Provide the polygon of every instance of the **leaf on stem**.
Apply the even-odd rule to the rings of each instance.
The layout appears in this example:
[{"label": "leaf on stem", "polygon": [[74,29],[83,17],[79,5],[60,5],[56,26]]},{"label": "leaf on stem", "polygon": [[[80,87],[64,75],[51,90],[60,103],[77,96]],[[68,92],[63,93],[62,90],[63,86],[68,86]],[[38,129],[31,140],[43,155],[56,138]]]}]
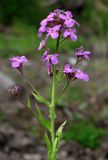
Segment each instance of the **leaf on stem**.
[{"label": "leaf on stem", "polygon": [[46,132],[45,133],[45,139],[44,140],[47,146],[48,150],[48,158],[51,159],[52,149],[52,143],[51,145],[50,140]]},{"label": "leaf on stem", "polygon": [[48,136],[46,132],[45,133],[45,139],[44,139],[48,149],[48,151],[51,151],[52,147]]},{"label": "leaf on stem", "polygon": [[65,126],[66,122],[66,121],[62,124],[61,125],[56,132],[56,135],[54,147],[55,151],[57,151],[59,147],[60,140],[62,139],[62,135],[63,127]]},{"label": "leaf on stem", "polygon": [[46,104],[48,107],[50,105],[49,101],[42,97],[43,96],[38,95],[33,92],[32,94],[34,97],[38,102]]},{"label": "leaf on stem", "polygon": [[45,118],[42,114],[38,106],[36,106],[37,110],[37,117],[42,126],[46,128],[50,131],[51,126],[50,128],[50,122],[47,120]]},{"label": "leaf on stem", "polygon": [[52,144],[51,144],[48,136],[46,132],[45,131],[45,136],[44,140],[46,145],[47,145],[48,151],[48,159],[51,159],[52,151]]}]

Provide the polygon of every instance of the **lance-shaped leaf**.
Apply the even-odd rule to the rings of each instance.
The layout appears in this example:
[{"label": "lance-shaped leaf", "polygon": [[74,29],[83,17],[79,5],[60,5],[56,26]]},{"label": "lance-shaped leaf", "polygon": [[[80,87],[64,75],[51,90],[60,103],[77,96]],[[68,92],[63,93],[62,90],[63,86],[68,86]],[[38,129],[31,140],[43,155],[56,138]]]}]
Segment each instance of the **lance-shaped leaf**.
[{"label": "lance-shaped leaf", "polygon": [[36,106],[37,110],[37,117],[42,126],[48,129],[49,131],[50,129],[50,122],[47,120],[45,118],[41,112],[38,106]]},{"label": "lance-shaped leaf", "polygon": [[52,144],[51,144],[48,136],[46,132],[45,133],[45,139],[44,140],[47,146],[48,150],[48,158],[51,159],[52,148]]},{"label": "lance-shaped leaf", "polygon": [[44,139],[48,149],[48,151],[51,151],[52,147],[51,143],[50,142],[49,138],[46,132],[45,133],[45,139]]},{"label": "lance-shaped leaf", "polygon": [[66,122],[66,120],[58,129],[56,132],[56,137],[55,141],[54,150],[57,151],[59,147],[60,140],[62,139],[62,132],[64,125],[65,127]]},{"label": "lance-shaped leaf", "polygon": [[38,95],[33,92],[34,93],[32,93],[34,97],[38,102],[46,104],[48,107],[50,105],[49,101],[42,97],[43,96]]}]

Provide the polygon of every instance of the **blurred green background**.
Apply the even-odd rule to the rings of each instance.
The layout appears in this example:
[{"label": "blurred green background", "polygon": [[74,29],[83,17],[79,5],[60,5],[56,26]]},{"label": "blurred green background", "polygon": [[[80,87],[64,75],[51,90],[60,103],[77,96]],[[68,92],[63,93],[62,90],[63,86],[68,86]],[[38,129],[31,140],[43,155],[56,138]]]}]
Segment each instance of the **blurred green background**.
[{"label": "blurred green background", "polygon": [[[46,98],[50,98],[51,84],[51,79],[47,77],[45,66],[41,61],[41,57],[37,50],[40,40],[37,36],[37,32],[41,20],[45,18],[48,14],[50,12],[57,8],[65,10],[70,10],[74,14],[74,18],[80,23],[80,27],[78,29],[78,40],[75,42],[67,41],[61,46],[62,58],[65,62],[73,62],[72,54],[76,48],[82,46],[93,53],[90,62],[83,61],[78,65],[90,75],[90,81],[85,84],[82,82],[76,82],[69,87],[57,107],[58,121],[57,119],[56,127],[66,119],[68,119],[63,138],[66,143],[69,141],[75,141],[75,143],[81,145],[81,147],[86,149],[89,148],[91,152],[91,155],[87,153],[87,157],[92,155],[92,149],[95,150],[100,149],[99,152],[96,152],[96,156],[107,154],[106,150],[108,149],[108,139],[106,138],[108,135],[108,0],[0,0],[0,73],[0,121],[2,127],[6,129],[6,125],[8,124],[9,128],[13,128],[19,132],[23,131],[31,136],[41,140],[43,136],[44,131],[33,117],[30,112],[28,113],[19,102],[8,95],[4,97],[5,96],[10,85],[20,83],[24,88],[24,96],[26,95],[27,85],[24,80],[22,80],[18,73],[12,70],[9,65],[8,60],[9,57],[15,55],[26,55],[30,60],[30,64],[25,67],[25,72],[29,78],[39,90]],[[52,51],[55,51],[55,40],[49,40],[48,44]],[[86,157],[85,151],[82,155]],[[44,111],[47,116],[46,110],[44,107]],[[80,160],[80,155],[77,159]],[[14,135],[18,137],[18,134]],[[0,128],[0,134],[1,132],[1,127]],[[79,152],[78,149],[76,154]],[[14,119],[14,122],[11,120]],[[1,145],[2,150],[4,151]],[[13,159],[17,160],[17,158]]]}]

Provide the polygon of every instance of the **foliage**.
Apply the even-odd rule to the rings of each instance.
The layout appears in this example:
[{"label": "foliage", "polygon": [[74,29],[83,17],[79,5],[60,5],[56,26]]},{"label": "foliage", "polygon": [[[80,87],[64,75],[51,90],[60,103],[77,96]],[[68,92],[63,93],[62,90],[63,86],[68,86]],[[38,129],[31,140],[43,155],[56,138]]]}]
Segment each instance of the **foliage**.
[{"label": "foliage", "polygon": [[64,136],[63,136],[65,140],[69,141],[70,140],[74,140],[80,144],[85,147],[91,148],[93,149],[99,147],[100,143],[100,138],[104,136],[105,134],[105,130],[101,128],[97,128],[95,125],[90,122],[81,121],[77,124],[72,124],[72,125],[68,130],[64,132]]}]

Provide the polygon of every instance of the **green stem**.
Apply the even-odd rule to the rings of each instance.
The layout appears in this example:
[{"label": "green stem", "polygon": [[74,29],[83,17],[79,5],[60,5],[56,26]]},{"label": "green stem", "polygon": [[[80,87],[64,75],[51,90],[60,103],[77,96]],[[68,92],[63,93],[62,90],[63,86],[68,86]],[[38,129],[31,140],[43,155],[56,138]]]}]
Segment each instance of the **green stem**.
[{"label": "green stem", "polygon": [[59,50],[59,48],[60,42],[59,44],[60,40],[60,33],[59,36],[57,40],[56,47],[56,52],[60,51]]},{"label": "green stem", "polygon": [[60,44],[64,42],[66,39],[65,37],[64,39],[60,41]]},{"label": "green stem", "polygon": [[71,80],[68,80],[60,93],[60,94],[56,100],[55,103],[56,105],[61,98],[64,92],[68,86],[70,81]]},{"label": "green stem", "polygon": [[19,100],[24,106],[25,107],[30,110],[36,118],[37,116],[37,115],[35,111],[33,111],[31,107],[29,109],[28,106],[25,102],[24,102],[22,98],[18,97]]},{"label": "green stem", "polygon": [[25,80],[31,88],[36,94],[42,98],[43,98],[35,88],[32,84],[31,81],[28,80],[28,79],[22,70],[19,70],[21,74]]},{"label": "green stem", "polygon": [[[55,101],[56,87],[56,65],[53,65],[53,75],[52,90],[51,104],[50,108],[51,106],[50,110],[50,114],[51,124],[51,132],[49,133],[51,133],[52,147],[51,160],[56,160],[56,153],[54,145],[55,141],[55,128],[54,130],[55,126],[55,115],[56,117],[55,112]],[[59,50],[59,45],[60,37],[60,33],[59,36],[57,40],[56,47],[56,52],[60,51]]]},{"label": "green stem", "polygon": [[52,153],[51,157],[52,159],[50,160],[55,160],[56,155],[54,154],[56,154],[54,150],[55,135],[54,127],[55,119],[55,99],[56,85],[56,67],[54,64],[53,69],[53,78],[52,91],[51,106],[50,114],[51,122],[51,132],[52,146]]}]

